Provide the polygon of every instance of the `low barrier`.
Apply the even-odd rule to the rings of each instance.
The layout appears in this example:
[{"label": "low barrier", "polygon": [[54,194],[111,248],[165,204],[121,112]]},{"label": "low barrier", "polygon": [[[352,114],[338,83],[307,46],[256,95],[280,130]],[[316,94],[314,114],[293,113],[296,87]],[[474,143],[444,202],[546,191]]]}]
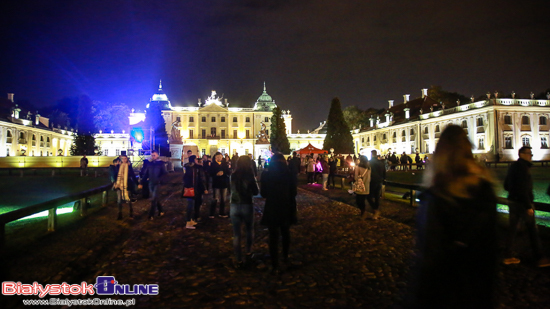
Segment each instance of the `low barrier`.
[{"label": "low barrier", "polygon": [[86,176],[83,174],[92,174],[96,177],[105,175],[109,171],[107,167],[89,167],[86,171],[80,168],[76,168],[66,167],[62,168],[48,167],[40,167],[36,168],[0,168],[0,171],[7,171],[7,175],[18,175],[23,178],[26,175],[36,175],[40,172],[44,172],[45,171],[53,177],[57,175],[60,175],[66,172],[75,171],[79,171],[81,176]]},{"label": "low barrier", "polygon": [[112,184],[108,184],[103,186],[65,196],[9,212],[0,215],[0,252],[2,252],[5,245],[5,228],[8,223],[43,211],[48,210],[47,229],[48,232],[54,232],[57,228],[57,215],[56,211],[58,207],[76,201],[80,201],[79,211],[81,216],[87,215],[88,206],[86,201],[88,197],[101,193],[102,195],[102,207],[106,206],[108,202],[108,193],[112,186]]}]

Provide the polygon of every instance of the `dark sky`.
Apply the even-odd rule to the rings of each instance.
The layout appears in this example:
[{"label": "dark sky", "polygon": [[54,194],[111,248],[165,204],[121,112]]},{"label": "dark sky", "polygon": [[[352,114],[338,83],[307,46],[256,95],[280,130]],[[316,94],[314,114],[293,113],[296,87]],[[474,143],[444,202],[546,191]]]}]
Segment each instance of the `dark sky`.
[{"label": "dark sky", "polygon": [[298,1],[172,1],[104,0],[40,1],[1,1],[0,95],[14,91],[16,99],[27,100],[38,106],[51,105],[63,97],[87,94],[94,100],[126,103],[133,108],[143,108],[157,88],[159,79],[173,104],[194,105],[199,97],[205,98],[213,89],[227,98],[232,106],[251,106],[261,94],[264,80],[270,94],[283,109],[290,109],[294,117],[294,130],[313,128],[327,116],[331,99],[337,95],[345,106],[386,108],[388,98],[401,104],[404,94],[411,94],[411,98],[419,97],[421,88],[438,85],[449,91],[478,96],[490,91],[515,92],[524,98],[532,91],[538,94],[550,88],[550,1],[495,1],[491,0],[439,1],[341,1],[304,0]]}]

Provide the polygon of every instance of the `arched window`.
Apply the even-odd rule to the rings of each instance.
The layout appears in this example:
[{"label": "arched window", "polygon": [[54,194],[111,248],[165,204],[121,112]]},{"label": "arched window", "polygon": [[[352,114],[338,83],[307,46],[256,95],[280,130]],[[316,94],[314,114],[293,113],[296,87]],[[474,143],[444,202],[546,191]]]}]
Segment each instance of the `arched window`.
[{"label": "arched window", "polygon": [[398,137],[397,136],[396,132],[394,132],[393,135],[394,138]]},{"label": "arched window", "polygon": [[386,140],[387,138],[385,132],[383,135],[383,140]]},{"label": "arched window", "polygon": [[440,131],[440,126],[438,125],[436,125],[435,130],[436,133],[439,133]]},{"label": "arched window", "polygon": [[504,119],[505,124],[511,125],[512,123],[512,119],[511,115],[506,115],[505,114]]},{"label": "arched window", "polygon": [[404,137],[406,136],[406,131],[404,130],[402,130],[402,135],[401,133],[402,137]]},{"label": "arched window", "polygon": [[539,119],[539,124],[542,125],[547,125],[547,118],[545,116],[541,116]]},{"label": "arched window", "polygon": [[529,116],[524,115],[522,118],[522,125],[529,125],[530,123],[530,121]]},{"label": "arched window", "polygon": [[428,127],[425,127],[424,132],[424,134],[429,134],[429,130]]},{"label": "arched window", "polygon": [[376,134],[373,138],[373,141],[376,142]]},{"label": "arched window", "polygon": [[42,135],[40,138],[41,143],[42,142],[44,141],[44,137]]},{"label": "arched window", "polygon": [[461,126],[463,127],[461,128],[466,128],[467,129],[468,128],[467,121],[465,120],[463,120]]},{"label": "arched window", "polygon": [[530,137],[528,136],[523,136],[522,138],[522,142],[523,146],[530,147]]},{"label": "arched window", "polygon": [[483,120],[483,118],[482,117],[478,117],[477,120],[477,126],[482,126],[484,125]]},{"label": "arched window", "polygon": [[410,129],[410,135],[414,135],[415,133],[414,129]]}]

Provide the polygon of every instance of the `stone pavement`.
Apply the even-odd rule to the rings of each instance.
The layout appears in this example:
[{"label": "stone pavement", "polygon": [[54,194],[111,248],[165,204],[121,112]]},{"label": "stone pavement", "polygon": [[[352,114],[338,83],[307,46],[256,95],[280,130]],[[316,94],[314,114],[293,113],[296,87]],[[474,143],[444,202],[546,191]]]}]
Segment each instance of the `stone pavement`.
[{"label": "stone pavement", "polygon": [[[136,298],[137,307],[168,308],[188,307],[211,308],[256,307],[261,308],[318,308],[335,307],[386,308],[400,303],[402,293],[406,288],[412,245],[413,230],[411,226],[385,218],[363,221],[358,218],[359,211],[354,207],[302,189],[299,190],[298,201],[299,223],[291,228],[291,263],[281,275],[272,275],[268,272],[270,263],[267,244],[267,230],[258,224],[263,206],[263,199],[256,199],[254,258],[249,268],[244,270],[235,270],[233,266],[232,231],[229,218],[208,219],[208,207],[203,207],[201,214],[204,221],[194,230],[185,229],[185,201],[179,197],[181,173],[171,174],[171,182],[163,187],[166,216],[147,221],[148,201],[139,201],[135,206],[136,219],[128,219],[126,208],[124,221],[116,221],[116,206],[112,205],[80,221],[78,225],[48,236],[25,251],[16,253],[5,265],[11,269],[9,279],[26,283],[78,283],[82,281],[94,283],[98,275],[113,275],[120,284],[160,284],[160,296],[119,296],[123,299]],[[502,300],[501,308],[545,308],[549,297],[549,272],[521,264],[505,269],[499,295],[506,295]],[[8,306],[2,308],[21,307],[21,297],[2,297]],[[384,201],[383,207],[391,208],[390,201]]]}]

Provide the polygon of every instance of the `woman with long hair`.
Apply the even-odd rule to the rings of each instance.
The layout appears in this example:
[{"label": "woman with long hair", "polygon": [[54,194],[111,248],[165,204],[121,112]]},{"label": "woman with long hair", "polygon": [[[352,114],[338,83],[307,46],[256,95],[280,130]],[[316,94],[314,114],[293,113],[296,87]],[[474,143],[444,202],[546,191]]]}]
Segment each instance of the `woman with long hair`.
[{"label": "woman with long hair", "polygon": [[[361,212],[360,214],[362,219],[366,218],[366,199],[370,192],[371,168],[367,157],[361,154],[358,165],[355,169],[355,184],[356,188],[355,192],[356,196],[356,201],[357,205]],[[373,212],[377,215],[378,209],[373,209]],[[362,187],[358,189],[358,187],[360,182]]]},{"label": "woman with long hair", "polygon": [[417,231],[415,276],[412,292],[412,307],[429,308],[493,308],[493,289],[495,280],[497,256],[496,219],[496,198],[488,170],[476,162],[472,153],[472,145],[463,129],[455,125],[450,125],[443,131],[436,148],[431,165],[426,170],[424,184],[428,189],[420,195],[421,202],[417,215]]},{"label": "woman with long hair", "polygon": [[183,181],[184,185],[184,191],[182,191],[182,197],[184,197],[185,188],[189,189],[193,188],[194,192],[194,196],[187,197],[187,207],[186,216],[187,218],[186,229],[195,229],[195,226],[199,217],[200,207],[202,203],[202,195],[208,193],[205,186],[205,173],[202,167],[202,164],[197,164],[197,158],[195,155],[191,155],[188,159],[188,163],[185,164],[183,169],[184,173]]},{"label": "woman with long hair", "polygon": [[267,225],[269,232],[269,249],[272,262],[272,272],[279,272],[278,248],[279,236],[282,236],[283,255],[284,261],[288,263],[290,242],[290,225],[296,223],[296,205],[294,201],[297,193],[296,178],[292,175],[282,154],[275,154],[271,159],[268,171],[264,171],[261,176],[261,193],[262,197],[266,198],[264,212],[261,221],[261,225]]},{"label": "woman with long hair", "polygon": [[240,156],[237,162],[237,167],[231,178],[230,216],[233,228],[233,246],[235,255],[235,259],[237,268],[242,268],[244,264],[241,255],[241,228],[244,223],[246,230],[246,247],[245,247],[247,259],[250,257],[254,234],[253,232],[254,222],[253,196],[257,195],[259,191],[254,174],[252,166],[252,159],[248,156]]}]

